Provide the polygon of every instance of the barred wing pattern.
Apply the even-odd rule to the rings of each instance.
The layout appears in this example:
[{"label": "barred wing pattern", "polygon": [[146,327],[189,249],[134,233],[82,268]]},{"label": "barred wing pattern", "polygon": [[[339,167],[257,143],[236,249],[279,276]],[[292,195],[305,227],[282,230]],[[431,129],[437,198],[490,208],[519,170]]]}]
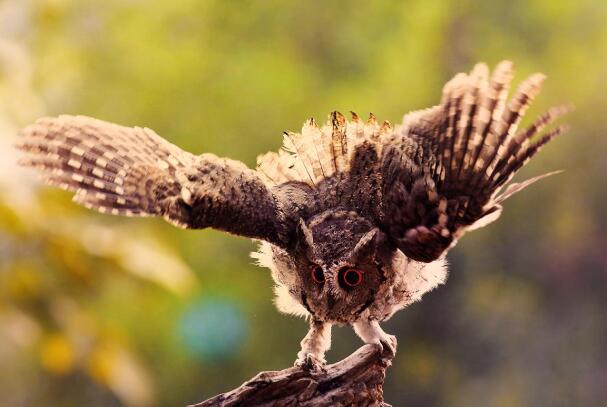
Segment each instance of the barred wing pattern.
[{"label": "barred wing pattern", "polygon": [[284,248],[291,247],[296,221],[327,209],[343,207],[358,211],[379,224],[399,249],[414,260],[428,262],[438,259],[467,231],[486,225],[500,216],[502,201],[549,173],[503,189],[517,171],[549,141],[565,129],[561,126],[545,133],[536,141],[531,140],[570,108],[560,107],[551,109],[525,129],[516,131],[521,119],[545,80],[543,74],[535,74],[524,80],[509,102],[507,98],[513,76],[512,63],[505,60],[498,65],[490,77],[486,64],[477,64],[469,75],[460,73],[445,85],[440,105],[405,115],[402,124],[394,128],[387,121],[380,125],[372,114],[365,123],[354,113],[350,122],[338,112],[333,113],[326,124],[319,128],[313,120],[306,121],[301,133],[285,132],[283,149],[259,156],[256,172],[237,161],[219,158],[211,154],[193,155],[171,144],[147,128],[129,128],[82,116],[65,116],[41,119],[26,129],[19,147],[27,153],[21,164],[41,169],[46,182],[75,192],[74,201],[104,213],[132,216],[160,216],[183,228],[211,227],[242,236],[264,240]]},{"label": "barred wing pattern", "polygon": [[237,161],[217,157],[211,154],[194,155],[184,151],[160,137],[152,130],[145,128],[130,128],[83,116],[61,116],[54,118],[44,118],[23,130],[23,138],[17,147],[27,153],[21,160],[21,164],[39,169],[47,183],[75,192],[74,201],[103,213],[131,216],[160,216],[182,228],[200,228],[211,227],[238,235],[265,240],[283,246],[285,233],[281,231],[280,213],[275,197],[254,171]]},{"label": "barred wing pattern", "polygon": [[384,144],[382,156],[383,192],[382,224],[400,248],[408,257],[425,262],[436,260],[467,231],[486,225],[499,217],[502,201],[548,174],[536,177],[519,184],[511,184],[501,193],[503,187],[521,167],[547,143],[565,129],[561,126],[547,132],[534,142],[530,140],[555,119],[571,108],[567,107],[552,108],[525,129],[517,132],[518,125],[527,108],[538,93],[545,78],[543,74],[535,74],[524,80],[508,103],[507,97],[513,74],[511,61],[502,61],[490,76],[486,64],[477,64],[470,74],[458,74],[444,86],[441,105],[405,115],[402,123]]}]

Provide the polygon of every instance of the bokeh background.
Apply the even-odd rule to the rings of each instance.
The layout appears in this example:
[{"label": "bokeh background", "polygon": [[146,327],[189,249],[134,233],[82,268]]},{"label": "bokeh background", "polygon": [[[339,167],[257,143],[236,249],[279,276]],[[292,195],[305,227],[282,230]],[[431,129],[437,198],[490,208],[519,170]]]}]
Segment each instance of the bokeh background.
[{"label": "bokeh background", "polygon": [[[17,152],[11,148],[19,129],[42,115],[84,114],[128,125],[146,125],[187,150],[229,156],[253,166],[257,154],[280,147],[282,130],[297,130],[308,116],[322,121],[331,110],[373,112],[380,118],[398,122],[404,112],[437,104],[442,84],[458,71],[469,70],[477,60],[494,64],[505,57],[516,61],[518,81],[538,69],[549,76],[544,91],[528,114],[533,117],[554,104],[573,102],[578,110],[565,119],[572,131],[552,142],[517,178],[561,168],[567,170],[510,200],[500,221],[465,238],[449,256],[452,270],[448,283],[387,322],[385,329],[399,337],[399,352],[388,375],[384,393],[388,402],[398,406],[599,406],[607,401],[607,187],[607,2],[600,0],[412,1],[284,2],[280,1],[0,0],[0,406],[180,406],[232,388],[260,371],[290,367],[306,329],[305,321],[278,314],[272,304],[272,282],[268,271],[255,267],[247,254],[255,248],[250,241],[213,231],[181,231],[156,219],[122,219],[93,214],[71,203],[69,194],[40,186],[31,172],[16,167]],[[349,329],[337,328],[328,360],[336,362],[361,344]]]}]

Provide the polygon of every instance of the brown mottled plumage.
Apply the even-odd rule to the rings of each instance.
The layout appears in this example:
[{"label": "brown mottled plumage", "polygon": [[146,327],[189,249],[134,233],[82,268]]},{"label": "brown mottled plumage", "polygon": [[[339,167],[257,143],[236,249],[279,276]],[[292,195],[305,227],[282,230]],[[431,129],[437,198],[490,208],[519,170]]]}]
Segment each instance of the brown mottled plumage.
[{"label": "brown mottled plumage", "polygon": [[440,105],[405,115],[402,123],[394,128],[388,121],[380,125],[372,113],[365,123],[353,112],[350,122],[340,113],[334,112],[321,128],[311,119],[305,122],[301,133],[284,132],[282,149],[259,156],[256,170],[249,169],[242,163],[208,154],[193,155],[174,146],[149,129],[124,127],[87,117],[67,116],[41,119],[25,129],[19,148],[25,152],[22,164],[40,169],[46,182],[75,192],[74,201],[104,213],[131,216],[160,216],[185,229],[211,227],[262,241],[259,252],[254,255],[261,265],[269,267],[276,283],[277,305],[281,311],[310,317],[310,331],[303,341],[298,363],[321,363],[330,343],[330,324],[350,324],[364,341],[395,348],[395,339],[382,331],[378,324],[446,280],[445,254],[465,232],[497,220],[504,200],[547,174],[503,188],[521,167],[564,128],[558,126],[535,141],[531,139],[570,108],[552,108],[524,130],[517,130],[522,116],[540,89],[545,76],[537,73],[524,80],[508,102],[507,97],[513,76],[511,62],[501,62],[490,76],[486,64],[477,64],[469,75],[460,73],[445,85]]}]

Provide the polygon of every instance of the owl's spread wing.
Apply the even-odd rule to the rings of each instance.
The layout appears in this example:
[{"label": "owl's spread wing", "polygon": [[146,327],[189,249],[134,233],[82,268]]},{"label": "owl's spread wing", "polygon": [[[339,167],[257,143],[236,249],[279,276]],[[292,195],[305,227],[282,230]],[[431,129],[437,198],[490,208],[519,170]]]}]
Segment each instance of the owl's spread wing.
[{"label": "owl's spread wing", "polygon": [[406,115],[402,123],[384,145],[382,155],[383,192],[382,224],[403,252],[415,260],[427,262],[437,259],[467,231],[486,225],[499,217],[502,202],[508,197],[548,174],[531,179],[519,184],[512,184],[502,192],[503,187],[522,166],[548,142],[563,131],[563,126],[549,131],[533,142],[531,138],[540,132],[556,118],[570,109],[566,107],[553,108],[541,116],[526,129],[517,132],[518,125],[527,108],[538,93],[545,76],[537,73],[523,81],[511,99],[506,101],[512,78],[512,64],[507,60],[498,65],[490,78],[487,66],[479,63],[470,74],[458,74],[444,86],[441,105]]},{"label": "owl's spread wing", "polygon": [[282,246],[285,241],[280,211],[275,197],[253,171],[240,162],[207,154],[197,156],[184,151],[159,136],[152,130],[145,128],[130,128],[82,116],[62,116],[55,118],[44,118],[23,130],[23,137],[18,147],[27,153],[20,164],[40,169],[47,183],[75,192],[74,201],[103,213],[131,216],[161,216],[171,223],[184,228],[203,228],[210,227],[247,237],[261,239]]}]

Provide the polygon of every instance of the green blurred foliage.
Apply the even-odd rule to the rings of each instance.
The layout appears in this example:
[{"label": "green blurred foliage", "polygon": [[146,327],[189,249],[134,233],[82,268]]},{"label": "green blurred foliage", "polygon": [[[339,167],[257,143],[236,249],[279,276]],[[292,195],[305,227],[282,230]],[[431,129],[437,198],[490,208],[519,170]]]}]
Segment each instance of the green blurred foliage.
[{"label": "green blurred foliage", "polygon": [[[296,130],[310,115],[322,120],[331,110],[373,112],[381,119],[398,122],[404,112],[436,104],[444,81],[478,61],[515,60],[518,80],[538,69],[548,75],[545,89],[528,115],[535,116],[551,105],[573,102],[578,110],[566,119],[573,130],[547,147],[519,177],[564,167],[566,173],[542,182],[509,202],[500,221],[465,238],[450,255],[452,272],[448,283],[387,322],[387,330],[398,335],[400,351],[387,378],[386,399],[394,405],[450,405],[539,406],[600,405],[607,397],[606,299],[607,267],[606,203],[607,93],[607,3],[599,0],[421,1],[284,2],[280,1],[6,0],[0,2],[0,366],[0,405],[174,406],[193,402],[232,388],[260,370],[281,369],[292,363],[307,326],[303,321],[279,315],[272,305],[272,283],[268,271],[254,267],[247,254],[255,247],[249,241],[212,231],[181,231],[154,219],[117,219],[90,213],[70,203],[69,194],[38,187],[31,174],[13,165],[17,155],[11,148],[17,129],[43,114],[84,114],[128,125],[146,125],[187,150],[229,156],[254,166],[256,154],[279,148],[282,130]],[[211,321],[216,305],[233,326],[199,327],[201,339],[238,332],[232,350],[208,358],[213,349],[193,350],[183,332],[187,314]],[[349,330],[337,328],[329,360],[338,360],[360,344]]]}]

